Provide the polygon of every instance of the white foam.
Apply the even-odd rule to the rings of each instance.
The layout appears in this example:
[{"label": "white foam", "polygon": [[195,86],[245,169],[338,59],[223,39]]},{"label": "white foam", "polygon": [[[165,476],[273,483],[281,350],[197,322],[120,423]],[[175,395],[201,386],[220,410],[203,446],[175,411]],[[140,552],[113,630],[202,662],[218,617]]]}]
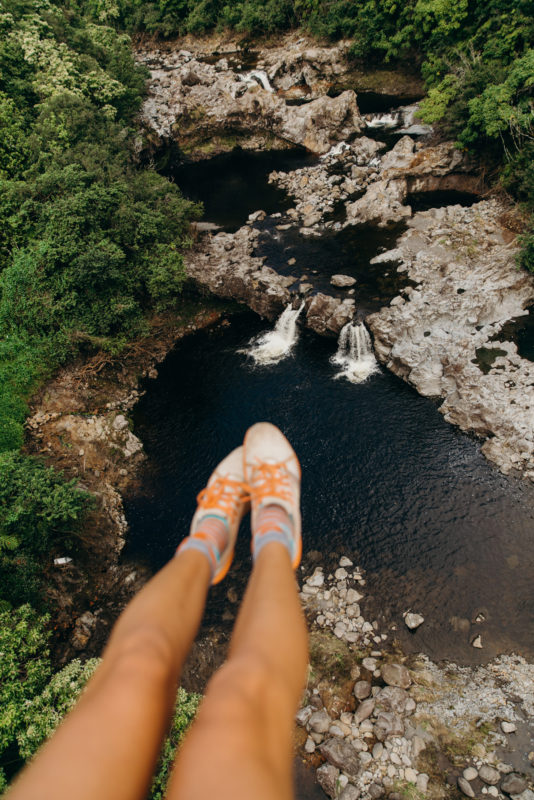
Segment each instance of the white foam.
[{"label": "white foam", "polygon": [[297,309],[293,309],[291,305],[288,305],[277,321],[273,329],[263,333],[251,340],[248,348],[240,351],[251,357],[257,365],[265,366],[274,364],[289,356],[298,340],[298,333],[297,320],[304,307],[304,303]]},{"label": "white foam", "polygon": [[341,368],[335,378],[345,378],[352,383],[362,383],[371,375],[379,370],[373,350],[370,336],[363,323],[347,323],[342,329],[339,337],[338,350],[330,361]]}]

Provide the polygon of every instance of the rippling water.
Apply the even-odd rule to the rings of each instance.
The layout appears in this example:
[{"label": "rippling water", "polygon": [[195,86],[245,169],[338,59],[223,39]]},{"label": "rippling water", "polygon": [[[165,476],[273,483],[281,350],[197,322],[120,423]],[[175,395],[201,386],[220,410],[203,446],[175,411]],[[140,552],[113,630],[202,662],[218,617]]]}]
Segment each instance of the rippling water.
[{"label": "rippling water", "polygon": [[[161,366],[158,379],[146,383],[147,392],[134,411],[136,432],[143,439],[149,458],[144,494],[126,503],[131,530],[127,554],[146,558],[155,569],[167,560],[190,525],[196,495],[219,460],[240,443],[248,426],[262,418],[278,424],[295,446],[303,467],[303,510],[305,550],[358,552],[360,564],[368,571],[369,612],[396,621],[405,647],[461,661],[483,660],[498,652],[515,649],[531,657],[534,653],[532,576],[534,565],[534,493],[530,487],[501,475],[481,455],[478,444],[445,422],[434,404],[384,370],[358,385],[334,379],[336,368],[329,362],[337,344],[304,331],[291,357],[271,367],[255,367],[238,351],[267,326],[250,313],[216,332],[201,332],[183,341]],[[400,614],[409,608],[424,614],[426,622],[415,634],[407,632]],[[472,619],[482,608],[488,620],[463,632],[455,631],[450,618]],[[250,568],[246,526],[235,572],[245,576]],[[484,650],[474,650],[468,642],[477,633],[482,633]],[[216,595],[225,608],[225,587]]]}]

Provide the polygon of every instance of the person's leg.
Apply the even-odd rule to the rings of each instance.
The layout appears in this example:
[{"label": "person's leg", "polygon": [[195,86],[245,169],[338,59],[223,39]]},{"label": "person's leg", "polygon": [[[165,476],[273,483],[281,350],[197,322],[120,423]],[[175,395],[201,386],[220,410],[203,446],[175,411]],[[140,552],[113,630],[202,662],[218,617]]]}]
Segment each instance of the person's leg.
[{"label": "person's leg", "polygon": [[178,553],[143,589],[127,607],[117,622],[103,655],[103,660],[74,709],[16,782],[10,793],[10,800],[134,800],[145,798],[174,705],[179,674],[200,622],[209,585],[223,577],[231,562],[238,526],[245,507],[241,447],[217,466],[200,498],[191,528],[191,535],[182,542]]},{"label": "person's leg", "polygon": [[307,633],[288,552],[282,544],[271,542],[264,546],[258,556],[236,624],[227,661],[211,680],[198,715],[180,750],[168,793],[168,800],[205,800],[215,796],[220,800],[288,800],[293,796],[291,775],[294,717],[304,688],[308,661]]},{"label": "person's leg", "polygon": [[210,682],[198,715],[179,752],[168,793],[168,800],[204,800],[215,796],[220,800],[289,800],[292,796],[291,766],[294,717],[304,687],[308,660],[307,633],[293,571],[300,558],[301,546],[299,501],[300,491],[300,468],[294,451],[278,429],[266,423],[260,423],[248,431],[245,441],[245,476],[251,493],[254,567],[231,641],[228,659]]},{"label": "person's leg", "polygon": [[132,601],[119,620],[103,655],[103,660],[74,709],[14,785],[9,794],[10,800],[131,800],[141,800],[146,794],[173,708],[180,669],[199,625],[211,576],[209,561],[199,552],[189,551],[172,560],[154,577]]}]

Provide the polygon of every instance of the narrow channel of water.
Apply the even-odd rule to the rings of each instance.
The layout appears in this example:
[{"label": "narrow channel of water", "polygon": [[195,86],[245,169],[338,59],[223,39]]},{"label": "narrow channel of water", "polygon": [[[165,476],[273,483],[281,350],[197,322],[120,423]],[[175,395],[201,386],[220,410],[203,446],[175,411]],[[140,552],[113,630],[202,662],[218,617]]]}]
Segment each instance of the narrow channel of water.
[{"label": "narrow channel of water", "polygon": [[[220,459],[240,443],[248,426],[265,418],[280,426],[295,446],[303,466],[304,552],[357,552],[361,565],[367,570],[372,612],[397,622],[404,647],[464,662],[486,659],[498,652],[514,650],[533,656],[534,491],[526,485],[501,475],[481,455],[478,444],[444,421],[434,404],[383,369],[360,385],[334,379],[337,369],[330,361],[337,344],[303,331],[291,357],[268,367],[256,367],[239,351],[268,327],[253,314],[244,314],[219,331],[201,332],[183,341],[166,359],[156,380],[146,382],[147,392],[134,411],[135,428],[145,444],[149,460],[143,495],[129,500],[126,506],[130,529],[126,556],[143,557],[156,569],[170,557],[179,541],[187,533],[197,494]],[[244,525],[235,567],[224,586],[217,587],[208,613],[212,621],[220,620],[230,606],[225,593],[234,580],[243,583],[250,568],[248,528]],[[415,634],[407,633],[400,614],[408,608],[423,613],[426,621]],[[482,634],[484,650],[474,650],[468,642],[477,632]],[[486,622],[470,624],[482,609]]]}]

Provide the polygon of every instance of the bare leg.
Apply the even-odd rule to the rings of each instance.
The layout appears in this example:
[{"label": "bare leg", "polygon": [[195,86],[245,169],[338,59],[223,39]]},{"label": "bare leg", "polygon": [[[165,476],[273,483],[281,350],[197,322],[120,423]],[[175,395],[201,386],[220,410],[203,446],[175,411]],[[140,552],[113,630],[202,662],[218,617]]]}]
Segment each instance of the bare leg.
[{"label": "bare leg", "polygon": [[169,800],[205,800],[212,797],[224,800],[289,800],[292,796],[291,765],[294,716],[304,687],[308,658],[306,629],[288,550],[280,543],[272,542],[265,545],[258,556],[236,624],[227,661],[211,680],[197,718],[180,751],[168,792]]},{"label": "bare leg", "polygon": [[200,622],[211,577],[209,562],[202,553],[190,550],[171,560],[137,595],[119,618],[103,655],[103,660],[77,705],[29,767],[21,775],[9,794],[10,800],[136,800],[145,798],[174,704],[179,674]]}]

